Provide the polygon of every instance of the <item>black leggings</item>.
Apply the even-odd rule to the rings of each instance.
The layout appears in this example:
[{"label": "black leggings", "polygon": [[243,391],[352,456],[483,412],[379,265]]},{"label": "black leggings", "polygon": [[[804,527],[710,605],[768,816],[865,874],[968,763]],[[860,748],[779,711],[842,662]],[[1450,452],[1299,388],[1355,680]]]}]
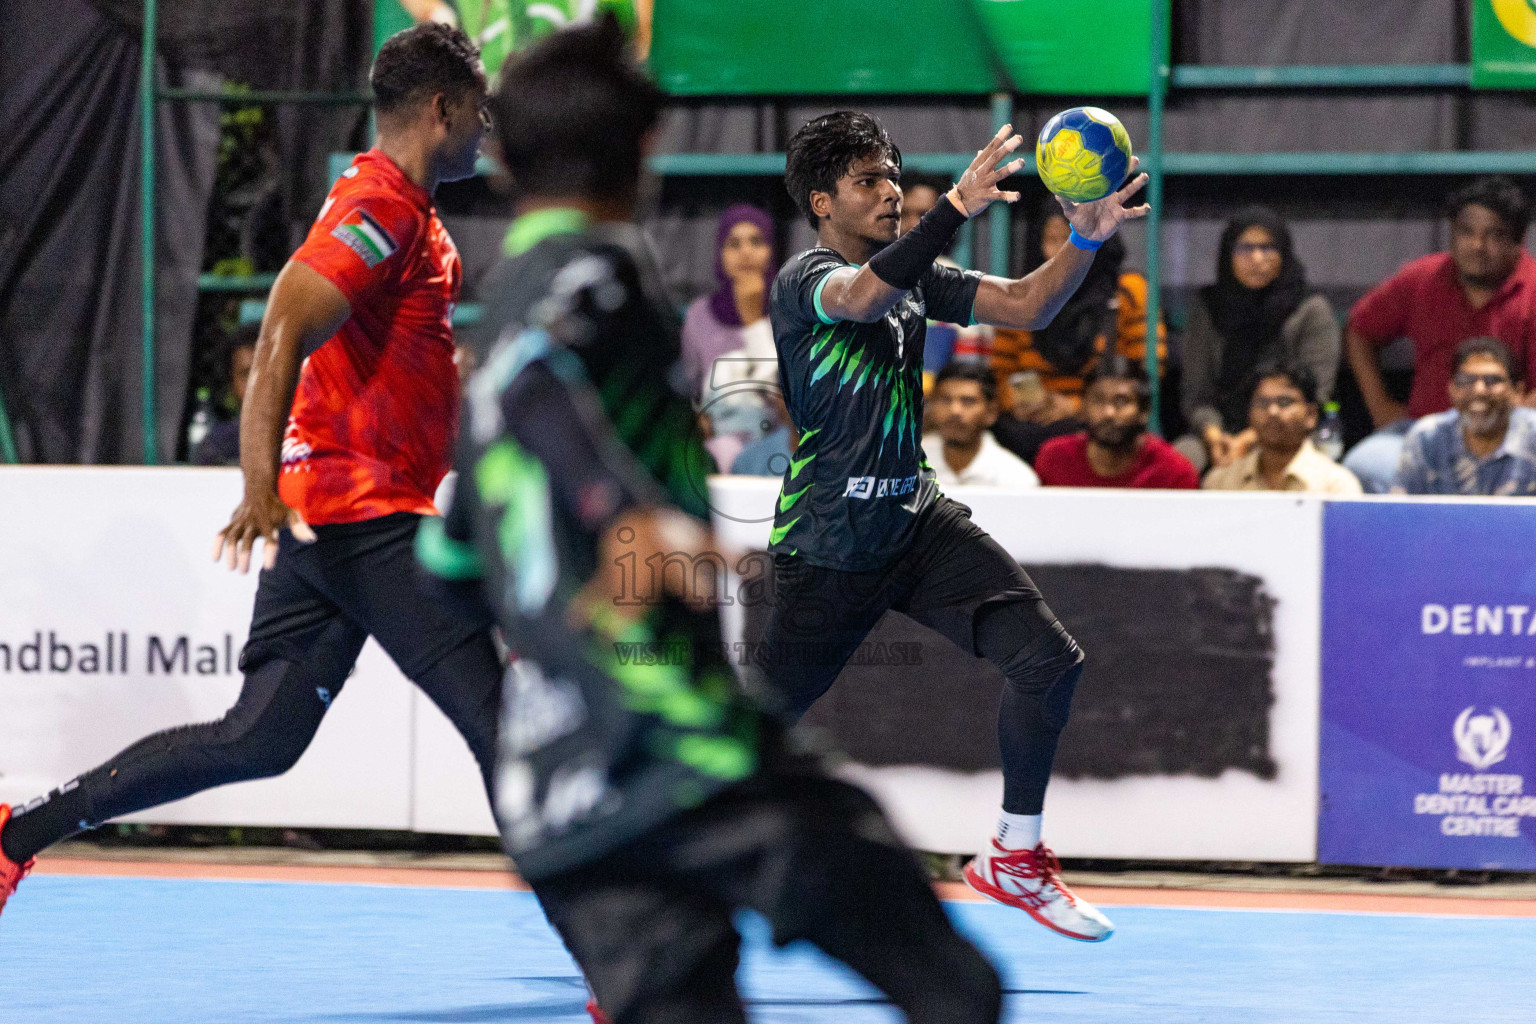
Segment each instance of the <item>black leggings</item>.
[{"label": "black leggings", "polygon": [[3,852],[17,863],[84,829],[217,786],[280,775],[293,766],[307,748],[331,704],[340,693],[370,633],[460,731],[477,761],[489,796],[494,770],[502,665],[487,624],[446,609],[418,576],[410,546],[419,517],[397,515],[353,525],[316,527],[318,542],[300,546],[285,531],[277,564],[261,576],[249,642],[241,656],[244,684],[236,704],[217,721],[168,729],[139,740],[108,761],[20,810],[3,831]]},{"label": "black leggings", "polygon": [[[212,787],[281,775],[294,766],[313,738],[333,696],[320,697],[318,690],[339,691],[336,673],[318,664],[273,660],[249,674],[236,704],[218,721],[169,729],[139,741],[80,779],[87,803],[80,820],[93,826],[107,820],[189,796]],[[415,680],[464,736],[476,758],[489,796],[493,772],[500,666],[491,637],[482,634],[468,640]]]},{"label": "black leggings", "polygon": [[1013,814],[1040,814],[1061,731],[1067,722],[1075,686],[1083,671],[1084,655],[1047,606],[1027,574],[992,538],[970,521],[967,507],[942,497],[921,513],[912,545],[893,565],[872,572],[848,572],[812,565],[802,558],[776,555],[773,601],[761,646],[766,687],[765,702],[793,722],[826,692],[887,609],[902,612],[1000,668],[1006,680],[997,726],[1004,783],[1003,809]]}]

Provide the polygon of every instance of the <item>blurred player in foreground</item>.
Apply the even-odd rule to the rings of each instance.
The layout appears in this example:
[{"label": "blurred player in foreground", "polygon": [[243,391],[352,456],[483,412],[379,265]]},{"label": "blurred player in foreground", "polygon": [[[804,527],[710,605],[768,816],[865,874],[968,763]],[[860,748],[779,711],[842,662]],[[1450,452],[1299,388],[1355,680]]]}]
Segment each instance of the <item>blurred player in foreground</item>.
[{"label": "blurred player in foreground", "polygon": [[1006,677],[998,728],[1004,779],[1002,811],[995,836],[964,873],[978,892],[1023,910],[1058,933],[1090,942],[1107,938],[1114,929],[1103,915],[1070,892],[1040,834],[1044,793],[1084,657],[1017,562],[970,520],[968,508],[942,495],[920,443],[925,319],[1035,330],[1044,328],[1083,280],[1101,244],[1149,208],[1124,206],[1147,179],[1143,174],[1101,201],[1062,205],[1071,226],[1070,240],[1057,255],[1022,280],[1006,280],[935,263],[963,223],[995,202],[1018,199],[997,185],[1023,165],[1010,157],[1022,140],[1006,125],[988,142],[951,190],[909,231],[898,238],[902,201],[900,152],[880,125],[865,115],[842,110],[803,125],[788,145],[786,187],[817,235],[819,244],[786,262],[771,289],[770,308],[787,406],[802,439],[786,475],[770,536],[775,592],[763,644],[765,666],[786,718],[796,718],[827,690],[881,616],[893,607],[936,629],[964,649],[994,662]]},{"label": "blurred player in foreground", "polygon": [[431,204],[436,184],[472,174],[483,126],[486,84],[475,49],[459,30],[433,24],[401,32],[383,44],[371,73],[378,125],[378,146],[356,158],[333,187],[313,227],[274,285],[259,337],[243,410],[240,441],[245,494],[214,548],[232,567],[247,572],[257,538],[265,543],[250,635],[239,662],[245,679],[237,703],[218,721],[173,729],[150,736],[14,814],[0,805],[0,908],[14,890],[36,853],[84,828],[224,784],[277,775],[293,766],[308,746],[370,634],[453,722],[469,744],[490,787],[502,666],[485,616],[460,615],[437,604],[416,573],[411,543],[423,518],[436,516],[432,495],[449,467],[460,398],[450,317],[461,283],[460,257]]},{"label": "blurred player in foreground", "polygon": [[525,196],[487,288],[487,324],[496,341],[468,385],[456,491],[445,520],[424,529],[417,546],[426,565],[453,579],[479,578],[521,659],[505,690],[496,807],[505,845],[617,1024],[745,1021],[734,979],[740,945],[731,914],[748,906],[769,919],[777,942],[806,938],[863,974],[918,1024],[993,1022],[1001,1007],[998,977],[981,955],[952,929],[921,868],[868,796],[786,751],[774,723],[743,695],[722,652],[718,614],[675,573],[649,573],[649,559],[711,560],[703,486],[707,468],[682,380],[676,319],[632,221],[644,152],[663,97],[629,60],[617,24],[608,19],[551,36],[505,65],[493,109],[502,154]]}]

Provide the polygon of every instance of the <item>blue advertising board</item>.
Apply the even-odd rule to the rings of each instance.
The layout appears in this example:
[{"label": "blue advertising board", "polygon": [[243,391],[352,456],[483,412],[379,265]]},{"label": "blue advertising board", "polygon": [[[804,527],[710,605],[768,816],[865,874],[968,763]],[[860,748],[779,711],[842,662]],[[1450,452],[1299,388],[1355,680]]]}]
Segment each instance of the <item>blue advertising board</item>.
[{"label": "blue advertising board", "polygon": [[1324,544],[1319,860],[1325,863],[1509,870],[1536,870],[1536,505],[1402,502],[1330,502],[1325,509]]}]

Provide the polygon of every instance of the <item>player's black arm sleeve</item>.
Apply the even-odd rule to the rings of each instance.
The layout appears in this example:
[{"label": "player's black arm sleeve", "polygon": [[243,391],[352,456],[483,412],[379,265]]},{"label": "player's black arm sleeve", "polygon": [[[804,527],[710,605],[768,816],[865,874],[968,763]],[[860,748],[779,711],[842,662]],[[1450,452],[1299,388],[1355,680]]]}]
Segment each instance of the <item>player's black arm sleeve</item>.
[{"label": "player's black arm sleeve", "polygon": [[820,308],[833,320],[848,320],[867,323],[877,320],[894,307],[904,294],[916,286],[949,244],[966,218],[949,200],[943,199],[925,215],[916,227],[881,250],[861,269],[846,268],[833,273],[819,289]]},{"label": "player's black arm sleeve", "polygon": [[911,230],[871,257],[868,264],[870,270],[889,286],[904,291],[913,289],[950,243],[967,218],[948,198],[942,198]]}]

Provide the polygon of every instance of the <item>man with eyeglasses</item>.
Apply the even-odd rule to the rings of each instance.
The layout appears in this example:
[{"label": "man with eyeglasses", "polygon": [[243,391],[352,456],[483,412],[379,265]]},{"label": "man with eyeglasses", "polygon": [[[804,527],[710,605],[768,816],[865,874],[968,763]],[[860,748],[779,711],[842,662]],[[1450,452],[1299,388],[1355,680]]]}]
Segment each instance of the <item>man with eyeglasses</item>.
[{"label": "man with eyeglasses", "polygon": [[1357,495],[1363,492],[1359,481],[1352,473],[1323,454],[1310,441],[1318,420],[1318,382],[1310,367],[1297,361],[1274,361],[1259,366],[1249,408],[1249,426],[1255,437],[1254,448],[1245,456],[1208,474],[1202,486],[1208,490],[1250,490],[1307,492],[1340,495]]},{"label": "man with eyeglasses", "polygon": [[1193,465],[1167,442],[1149,433],[1150,385],[1141,363],[1116,354],[1104,357],[1084,379],[1083,414],[1087,424],[1087,431],[1052,439],[1042,447],[1035,464],[1037,474],[1046,486],[1142,488],[1147,489],[1196,489],[1200,483]]},{"label": "man with eyeglasses", "polygon": [[[1346,353],[1377,432],[1355,446],[1344,460],[1369,492],[1380,493],[1390,488],[1405,434],[1413,420],[1448,409],[1445,396],[1458,344],[1469,338],[1495,337],[1511,351],[1527,376],[1536,369],[1536,260],[1522,245],[1532,211],[1526,194],[1507,176],[1479,178],[1453,194],[1448,203],[1450,243],[1447,251],[1415,259],[1364,296],[1351,310],[1346,331]],[[1389,394],[1378,360],[1380,350],[1402,337],[1413,341],[1412,386],[1405,405]]]},{"label": "man with eyeglasses", "polygon": [[1419,419],[1406,436],[1393,493],[1489,496],[1531,495],[1536,492],[1536,411],[1520,405],[1525,393],[1520,365],[1503,343],[1493,338],[1474,338],[1459,346],[1448,391],[1454,409]]}]

